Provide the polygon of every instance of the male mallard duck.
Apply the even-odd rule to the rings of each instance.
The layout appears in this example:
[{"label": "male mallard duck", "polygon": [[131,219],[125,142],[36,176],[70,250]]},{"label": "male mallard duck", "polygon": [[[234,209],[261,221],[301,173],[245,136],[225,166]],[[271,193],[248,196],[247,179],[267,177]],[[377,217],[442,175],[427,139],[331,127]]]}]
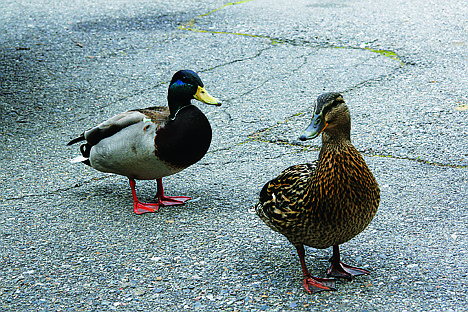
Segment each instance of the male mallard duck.
[{"label": "male mallard duck", "polygon": [[[176,173],[199,161],[206,153],[211,143],[212,133],[209,122],[204,114],[195,106],[191,104],[191,99],[195,99],[207,104],[222,105],[219,101],[207,93],[201,80],[195,72],[188,70],[183,70],[175,73],[170,83],[168,93],[168,107],[152,107],[128,111],[117,115],[91,129],[86,131],[79,137],[69,142],[68,145],[87,140],[80,148],[82,155],[76,158],[71,162],[82,162],[102,172],[113,173],[129,177],[134,203],[134,213],[157,212],[160,206],[175,205],[182,204],[191,198],[184,196],[165,197],[162,182],[162,178]],[[157,180],[157,203],[141,203],[137,198],[135,188],[135,179],[144,180]]]},{"label": "male mallard duck", "polygon": [[346,265],[340,261],[339,245],[348,241],[363,231],[371,221],[376,213],[380,200],[380,191],[377,182],[360,154],[351,143],[350,138],[351,121],[350,114],[341,94],[337,93],[326,93],[318,97],[314,117],[311,124],[300,137],[301,141],[315,138],[322,133],[322,146],[318,160],[311,164],[295,165],[285,170],[276,178],[265,184],[261,191],[256,209],[258,216],[272,229],[286,236],[297,249],[303,272],[303,287],[308,293],[334,289],[334,279],[313,278],[306,267],[304,245],[322,249],[333,246],[333,256],[330,260],[331,266],[327,273],[328,276],[350,279],[354,276],[370,273],[366,270]]}]

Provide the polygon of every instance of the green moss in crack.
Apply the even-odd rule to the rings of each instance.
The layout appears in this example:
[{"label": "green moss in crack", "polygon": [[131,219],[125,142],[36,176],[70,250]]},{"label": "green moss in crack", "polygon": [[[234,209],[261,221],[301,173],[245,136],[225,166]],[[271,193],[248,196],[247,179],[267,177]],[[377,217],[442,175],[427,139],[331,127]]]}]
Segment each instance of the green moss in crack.
[{"label": "green moss in crack", "polygon": [[368,50],[374,53],[376,53],[380,54],[384,56],[400,62],[401,65],[405,65],[404,63],[395,52],[387,50],[379,50],[366,47],[365,50]]}]

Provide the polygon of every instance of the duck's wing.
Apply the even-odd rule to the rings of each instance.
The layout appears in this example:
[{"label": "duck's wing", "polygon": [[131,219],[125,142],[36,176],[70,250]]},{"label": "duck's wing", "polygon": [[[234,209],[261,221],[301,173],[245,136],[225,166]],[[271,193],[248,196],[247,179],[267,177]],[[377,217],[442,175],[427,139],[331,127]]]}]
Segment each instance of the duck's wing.
[{"label": "duck's wing", "polygon": [[102,139],[110,137],[123,129],[137,123],[144,121],[150,121],[154,123],[162,124],[168,119],[169,113],[169,109],[166,107],[149,107],[149,108],[133,110],[121,113],[84,132],[81,136],[70,141],[67,145],[71,145],[81,141],[86,140],[89,145],[93,146],[100,142]]},{"label": "duck's wing", "polygon": [[256,205],[256,212],[263,221],[273,229],[283,234],[290,228],[295,226],[300,218],[300,214],[307,208],[307,204],[309,193],[310,180],[315,169],[317,162],[308,164],[294,165],[285,170],[277,177],[265,184],[260,193],[258,205]]}]

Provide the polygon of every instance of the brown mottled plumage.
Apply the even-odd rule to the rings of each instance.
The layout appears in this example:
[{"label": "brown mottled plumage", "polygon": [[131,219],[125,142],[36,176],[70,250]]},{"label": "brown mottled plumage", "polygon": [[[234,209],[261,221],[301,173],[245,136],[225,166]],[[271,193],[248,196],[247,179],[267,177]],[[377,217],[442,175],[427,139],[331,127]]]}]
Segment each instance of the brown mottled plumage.
[{"label": "brown mottled plumage", "polygon": [[355,149],[350,140],[351,121],[349,111],[340,93],[325,93],[318,98],[313,122],[300,138],[301,140],[312,139],[323,133],[321,151],[318,160],[313,163],[292,166],[285,170],[276,178],[265,184],[261,192],[256,211],[260,218],[272,229],[286,236],[291,243],[297,248],[304,274],[304,289],[309,292],[334,289],[334,280],[312,277],[305,266],[303,245],[321,249],[334,246],[332,265],[328,272],[329,276],[351,279],[354,275],[369,274],[366,270],[356,268],[343,264],[340,260],[338,245],[348,241],[363,231],[371,221],[376,213],[380,199],[380,191],[376,181],[359,152]]}]

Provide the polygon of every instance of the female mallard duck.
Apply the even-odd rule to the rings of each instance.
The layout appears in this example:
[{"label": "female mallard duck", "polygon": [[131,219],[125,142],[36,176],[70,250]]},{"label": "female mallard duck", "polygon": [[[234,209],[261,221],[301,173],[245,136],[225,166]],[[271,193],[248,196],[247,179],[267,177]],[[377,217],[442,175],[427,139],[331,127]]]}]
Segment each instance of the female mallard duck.
[{"label": "female mallard duck", "polygon": [[285,170],[276,178],[265,184],[260,194],[259,202],[256,206],[256,213],[272,229],[286,236],[297,249],[303,272],[303,287],[308,293],[334,289],[334,279],[313,278],[306,267],[304,245],[322,249],[333,246],[333,256],[330,260],[331,266],[327,273],[328,276],[350,279],[354,276],[370,273],[366,270],[346,265],[340,261],[339,245],[348,241],[363,231],[371,221],[376,213],[380,200],[380,190],[376,181],[361,155],[350,142],[351,121],[350,114],[341,94],[337,93],[327,93],[318,97],[314,117],[311,124],[300,137],[301,140],[314,139],[322,133],[322,146],[318,160],[311,164],[296,165]]},{"label": "female mallard duck", "polygon": [[[82,156],[76,158],[71,162],[82,162],[102,172],[113,173],[129,177],[134,203],[134,212],[138,214],[158,211],[159,206],[176,205],[182,204],[191,198],[184,196],[165,196],[162,184],[162,178],[176,173],[199,161],[206,153],[211,143],[212,133],[209,122],[204,114],[198,108],[191,104],[191,99],[195,99],[207,104],[221,106],[220,102],[207,93],[201,80],[195,72],[188,70],[183,70],[175,73],[170,83],[168,93],[168,107],[152,107],[128,111],[117,115],[91,129],[86,131],[79,137],[69,142],[68,146],[81,141],[86,141],[80,148]],[[142,203],[137,198],[135,190],[135,179],[144,180],[157,180],[157,203]]]}]

